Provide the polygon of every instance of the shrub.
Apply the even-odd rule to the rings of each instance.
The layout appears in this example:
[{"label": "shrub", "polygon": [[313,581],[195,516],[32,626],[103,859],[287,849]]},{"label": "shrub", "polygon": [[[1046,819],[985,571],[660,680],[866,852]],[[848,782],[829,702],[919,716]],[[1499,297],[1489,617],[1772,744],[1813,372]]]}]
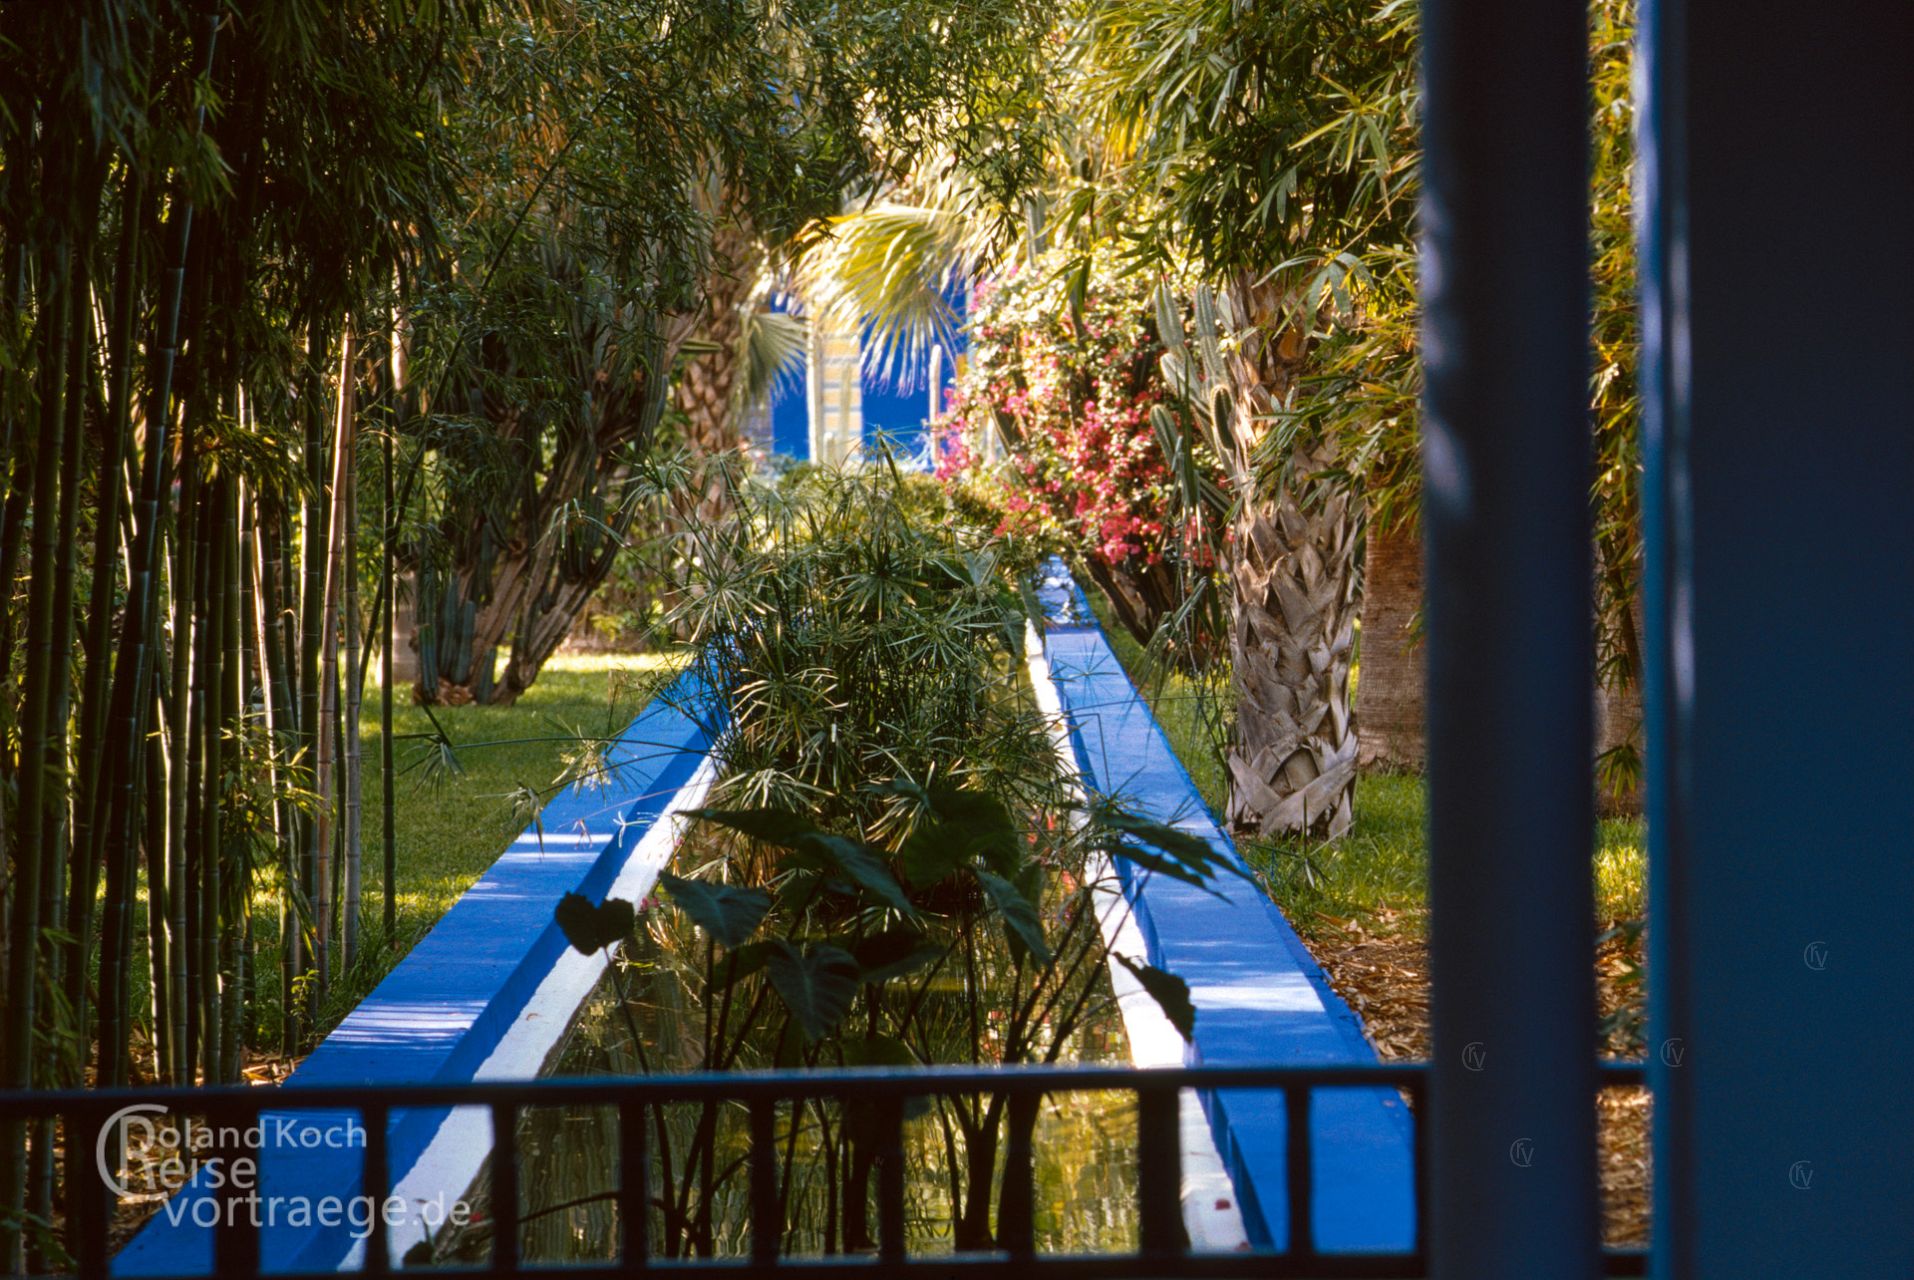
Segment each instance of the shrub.
[{"label": "shrub", "polygon": [[1162,348],[1155,334],[1149,281],[1102,270],[1062,270],[1040,262],[978,289],[971,322],[969,360],[958,381],[949,427],[939,442],[939,475],[997,489],[1005,528],[1048,543],[1076,559],[1109,598],[1118,620],[1141,642],[1149,643],[1211,568],[1211,558],[1173,514],[1183,510],[1151,410],[1169,400],[1158,366]]}]

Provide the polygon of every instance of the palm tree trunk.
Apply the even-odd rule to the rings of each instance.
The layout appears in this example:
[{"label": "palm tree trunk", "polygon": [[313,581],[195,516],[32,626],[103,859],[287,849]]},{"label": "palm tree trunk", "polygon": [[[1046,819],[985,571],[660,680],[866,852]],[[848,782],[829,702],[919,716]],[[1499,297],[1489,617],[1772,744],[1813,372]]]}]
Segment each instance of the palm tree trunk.
[{"label": "palm tree trunk", "polygon": [[1291,301],[1272,282],[1252,283],[1245,277],[1231,291],[1237,313],[1247,321],[1240,349],[1230,357],[1232,466],[1238,497],[1229,568],[1233,610],[1230,645],[1237,702],[1237,732],[1228,760],[1233,783],[1228,818],[1240,831],[1330,839],[1346,833],[1351,821],[1359,742],[1350,709],[1349,678],[1357,603],[1355,564],[1361,510],[1336,485],[1313,485],[1311,479],[1337,465],[1334,443],[1298,433],[1279,484],[1262,479],[1257,445],[1280,401],[1293,385],[1307,342],[1290,318]]},{"label": "palm tree trunk", "polygon": [[1369,514],[1362,591],[1360,674],[1356,703],[1361,763],[1420,770],[1424,756],[1424,687],[1422,653],[1413,625],[1421,607],[1421,550],[1418,530],[1405,522],[1387,524],[1373,511]]},{"label": "palm tree trunk", "polygon": [[737,380],[741,371],[740,348],[744,307],[753,287],[761,254],[748,230],[732,219],[725,219],[714,234],[711,268],[704,285],[705,305],[696,337],[712,347],[684,363],[673,394],[684,416],[686,444],[698,466],[690,503],[680,510],[686,523],[716,524],[730,510],[732,478],[727,470],[742,443],[737,412]]}]

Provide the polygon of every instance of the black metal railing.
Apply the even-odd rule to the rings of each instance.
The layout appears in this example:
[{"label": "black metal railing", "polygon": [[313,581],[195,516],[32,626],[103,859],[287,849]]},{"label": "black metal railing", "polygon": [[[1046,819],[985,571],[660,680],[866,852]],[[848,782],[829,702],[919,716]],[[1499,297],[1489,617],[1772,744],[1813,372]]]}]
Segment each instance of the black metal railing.
[{"label": "black metal railing", "polygon": [[[368,1204],[383,1205],[392,1185],[388,1154],[389,1119],[396,1110],[481,1105],[492,1114],[490,1262],[464,1274],[565,1278],[641,1271],[746,1277],[788,1273],[821,1280],[879,1275],[1115,1277],[1423,1277],[1428,1274],[1425,1223],[1429,1181],[1425,1063],[1325,1067],[1208,1067],[1141,1069],[1113,1066],[821,1070],[353,1087],[154,1089],[0,1093],[0,1119],[62,1119],[68,1148],[92,1155],[112,1118],[127,1107],[154,1104],[176,1114],[203,1116],[208,1127],[250,1129],[264,1113],[353,1112],[364,1130],[360,1193]],[[934,1096],[1003,1095],[1010,1106],[1035,1107],[1046,1094],[1124,1092],[1136,1098],[1138,1247],[1135,1252],[1081,1255],[1039,1253],[1034,1240],[1032,1153],[1027,1142],[1007,1149],[995,1251],[913,1256],[906,1244],[904,1128],[907,1101]],[[1283,1249],[1214,1253],[1188,1249],[1183,1223],[1179,1093],[1183,1089],[1282,1091],[1286,1106],[1286,1237]],[[1315,1187],[1311,1099],[1320,1090],[1381,1087],[1402,1090],[1414,1115],[1415,1247],[1406,1253],[1319,1251],[1313,1233]],[[567,1105],[616,1109],[619,1183],[614,1199],[623,1233],[621,1257],[613,1262],[535,1263],[520,1258],[518,1129],[524,1109]],[[653,1257],[648,1236],[649,1162],[645,1120],[649,1108],[686,1103],[742,1104],[748,1112],[749,1256],[688,1259]],[[878,1244],[873,1253],[819,1257],[784,1256],[774,1116],[779,1103],[815,1100],[869,1105],[877,1115]],[[66,1238],[82,1277],[107,1275],[113,1200],[104,1185],[67,1198]],[[261,1275],[259,1228],[240,1208],[247,1193],[231,1183],[221,1192],[213,1255],[218,1276],[241,1279]],[[361,1275],[391,1275],[386,1216],[370,1213]],[[1645,1083],[1640,1063],[1602,1063],[1600,1088],[1633,1088]],[[1604,1255],[1608,1275],[1644,1275],[1645,1253],[1612,1249]]]}]

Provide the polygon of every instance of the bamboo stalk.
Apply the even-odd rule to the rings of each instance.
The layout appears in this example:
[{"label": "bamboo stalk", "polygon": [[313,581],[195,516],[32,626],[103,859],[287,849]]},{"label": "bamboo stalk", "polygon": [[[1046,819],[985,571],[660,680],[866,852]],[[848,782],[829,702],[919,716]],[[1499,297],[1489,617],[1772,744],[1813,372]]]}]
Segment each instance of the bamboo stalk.
[{"label": "bamboo stalk", "polygon": [[[73,644],[74,557],[63,554],[54,586],[51,647],[57,666],[49,687],[51,739],[43,764],[53,775],[47,821],[50,825],[38,915],[48,925],[63,918],[66,865],[70,848],[70,805],[69,721],[71,702],[67,659]],[[84,306],[73,306],[69,324],[57,542],[60,548],[70,548],[76,542],[81,468],[85,447],[82,416],[87,375],[86,350],[90,318]],[[36,1218],[51,1221],[54,1201],[54,1120],[49,1116],[35,1125],[28,1178],[27,1210]],[[42,938],[39,949],[46,982],[57,988],[63,977],[64,948]],[[44,1045],[61,1046],[58,1006],[41,1010],[37,1020]],[[76,268],[69,286],[78,295],[84,283],[84,270]],[[66,1071],[43,1072],[43,1084],[57,1083]],[[67,1056],[63,1048],[53,1059],[57,1065]],[[45,1267],[51,1260],[41,1255],[34,1262]]]},{"label": "bamboo stalk", "polygon": [[174,514],[174,553],[171,580],[174,607],[170,676],[172,709],[166,810],[168,818],[164,884],[149,887],[149,901],[164,906],[149,915],[155,929],[164,918],[167,937],[167,989],[165,1003],[171,1028],[167,1078],[174,1083],[190,1083],[192,1058],[191,967],[188,944],[189,913],[189,818],[196,803],[191,785],[192,765],[198,754],[192,747],[192,659],[195,633],[193,605],[197,577],[195,520],[199,491],[199,471],[194,452],[194,437],[190,421],[182,424],[178,511]]},{"label": "bamboo stalk", "polygon": [[[166,475],[166,439],[172,411],[173,374],[178,351],[179,317],[195,203],[183,189],[174,203],[168,227],[171,242],[159,310],[148,403],[148,431],[135,527],[139,543],[128,562],[132,577],[122,634],[123,658],[116,666],[108,720],[115,726],[115,747],[100,801],[109,863],[101,968],[103,974],[98,1076],[101,1084],[119,1084],[126,1079],[125,1033],[126,1003],[121,980],[130,946],[132,862],[151,683],[151,656],[157,624],[152,599],[160,542],[159,512]],[[219,14],[211,8],[199,18],[200,74],[211,76]],[[193,108],[192,134],[202,135],[207,110],[202,99]]]},{"label": "bamboo stalk", "polygon": [[343,631],[345,708],[343,732],[344,802],[343,850],[344,858],[343,928],[343,964],[349,970],[359,955],[362,902],[362,752],[360,738],[362,681],[357,561],[358,515],[356,472],[356,430],[351,409],[352,389],[342,387],[341,471],[344,491],[343,548],[340,570],[343,575],[344,622]]},{"label": "bamboo stalk", "polygon": [[[256,757],[241,760],[242,766],[263,772],[270,793],[277,793],[277,764],[271,745],[271,710],[259,661],[258,598],[255,574],[259,560],[252,552],[259,539],[252,483],[241,479],[235,495],[237,530],[231,561],[237,607],[234,624],[238,695],[235,723],[245,731],[244,742],[257,743],[256,728],[264,725],[267,749]],[[229,976],[225,1000],[226,1020],[222,1030],[222,1079],[239,1080],[245,1045],[252,1037],[253,1020],[248,1016],[256,998],[250,984],[254,965],[252,915],[254,887],[251,851],[242,848],[230,862],[236,880],[228,894],[236,912],[231,960],[221,966]],[[272,832],[276,841],[280,831],[276,804],[272,814]],[[241,392],[242,417],[250,417],[250,404]],[[253,712],[256,698],[260,709],[256,721]]]},{"label": "bamboo stalk", "polygon": [[235,989],[239,919],[227,881],[229,870],[237,881],[239,857],[234,852],[235,835],[225,824],[225,788],[244,765],[238,753],[244,666],[241,645],[239,570],[239,496],[236,478],[229,474],[221,479],[218,598],[220,653],[213,783],[208,792],[211,815],[208,854],[207,912],[212,922],[216,950],[209,945],[204,972],[209,1008],[203,1024],[208,1048],[204,1057],[208,1078],[227,1082],[235,1078],[236,1047],[231,1043],[232,1025],[228,1009]]},{"label": "bamboo stalk", "polygon": [[401,315],[393,328],[392,377],[395,398],[393,418],[382,441],[382,522],[381,593],[382,597],[381,688],[381,782],[383,866],[383,928],[387,947],[392,945],[396,931],[396,884],[395,765],[393,743],[393,702],[396,584],[395,575],[398,512],[394,500],[394,435],[400,422],[409,417],[409,325]]},{"label": "bamboo stalk", "polygon": [[[73,941],[66,979],[66,999],[84,1043],[88,1020],[87,960],[92,955],[95,925],[94,904],[104,852],[102,824],[96,820],[106,749],[104,740],[110,674],[114,668],[110,646],[116,573],[120,560],[125,470],[132,417],[136,272],[141,262],[140,242],[151,211],[143,178],[137,169],[130,171],[122,189],[120,239],[116,255],[113,310],[106,354],[110,364],[108,417],[97,475],[95,524],[86,632],[87,662],[80,705],[80,793],[75,807],[76,839],[71,863],[66,928]],[[163,983],[164,948],[162,939],[149,948],[153,961],[150,970]],[[79,1084],[78,1070],[66,1083]]]},{"label": "bamboo stalk", "polygon": [[317,826],[315,881],[316,966],[322,991],[331,982],[335,957],[332,944],[334,851],[335,745],[339,729],[339,611],[346,522],[344,506],[349,480],[349,445],[352,417],[352,336],[349,331],[342,338],[332,472],[322,608],[323,642],[315,791],[320,798]]},{"label": "bamboo stalk", "polygon": [[[322,419],[323,379],[317,370],[329,346],[323,321],[315,316],[309,328],[307,359],[306,432],[305,463],[308,487],[300,549],[303,582],[300,614],[299,731],[305,776],[310,779],[317,811],[301,821],[303,858],[299,879],[311,914],[304,931],[311,936],[314,958],[323,972],[321,931],[330,912],[320,910],[325,901],[321,870],[329,861],[329,844],[322,829],[330,795],[319,779],[320,752],[331,750],[321,723],[321,663],[326,612],[326,566],[329,548],[326,451],[327,443]],[[299,1021],[292,1024],[293,1040],[304,1038]],[[294,983],[303,975],[303,968],[294,968]]]},{"label": "bamboo stalk", "polygon": [[[71,307],[69,246],[63,241],[50,252],[40,358],[40,411],[34,463],[33,508],[49,517],[35,521],[30,550],[25,679],[21,691],[22,706],[18,818],[13,840],[5,1046],[0,1053],[0,1086],[30,1089],[37,1043],[35,1010],[39,975],[40,891],[46,865],[48,813],[57,792],[47,766],[52,743],[53,598],[58,574],[72,569],[57,542],[60,475],[63,457],[66,321]],[[0,1272],[23,1271],[24,1256],[18,1216],[25,1208],[28,1148],[18,1121],[9,1121],[0,1131]]]},{"label": "bamboo stalk", "polygon": [[231,574],[226,559],[231,480],[223,474],[216,482],[204,514],[208,565],[203,577],[205,621],[203,700],[202,783],[198,930],[195,963],[195,1003],[199,1033],[199,1067],[203,1080],[214,1082],[220,1079],[220,1050],[219,967],[222,937],[221,861],[224,855],[222,800],[228,740],[225,733],[231,708],[227,698],[230,601],[225,591]]},{"label": "bamboo stalk", "polygon": [[[182,597],[190,629],[184,642],[176,636],[176,648],[185,648],[188,678],[177,714],[184,765],[171,785],[183,789],[184,811],[171,813],[174,829],[182,833],[179,875],[169,881],[170,905],[181,927],[174,941],[179,962],[173,974],[172,998],[183,1014],[176,1028],[181,1083],[193,1083],[198,1065],[203,1013],[202,986],[205,927],[201,886],[210,850],[207,843],[207,788],[210,709],[208,683],[216,638],[204,612],[209,580],[216,567],[208,528],[217,491],[207,498],[203,479],[191,482],[192,504],[185,502],[189,484],[181,482],[182,506],[178,516],[178,537],[192,568],[174,582]],[[183,442],[195,439],[190,426],[183,432]]]}]

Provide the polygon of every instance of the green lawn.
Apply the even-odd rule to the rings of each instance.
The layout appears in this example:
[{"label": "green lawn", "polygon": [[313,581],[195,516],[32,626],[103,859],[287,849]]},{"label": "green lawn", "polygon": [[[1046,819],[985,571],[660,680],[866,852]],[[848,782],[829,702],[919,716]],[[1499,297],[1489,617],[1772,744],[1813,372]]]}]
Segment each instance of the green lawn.
[{"label": "green lawn", "polygon": [[[361,736],[364,749],[364,917],[368,942],[353,969],[337,978],[319,1009],[319,1029],[328,1030],[377,984],[492,862],[529,821],[521,795],[529,787],[547,800],[577,737],[608,737],[620,732],[676,663],[672,655],[591,654],[554,656],[533,686],[512,706],[418,707],[404,687],[395,701],[396,835],[395,932],[383,937],[382,803],[377,683],[368,686]],[[276,1038],[279,1022],[277,937],[262,916],[258,959],[260,1027],[267,1044]],[[433,732],[433,716],[453,745],[449,758],[424,736]]]}]

